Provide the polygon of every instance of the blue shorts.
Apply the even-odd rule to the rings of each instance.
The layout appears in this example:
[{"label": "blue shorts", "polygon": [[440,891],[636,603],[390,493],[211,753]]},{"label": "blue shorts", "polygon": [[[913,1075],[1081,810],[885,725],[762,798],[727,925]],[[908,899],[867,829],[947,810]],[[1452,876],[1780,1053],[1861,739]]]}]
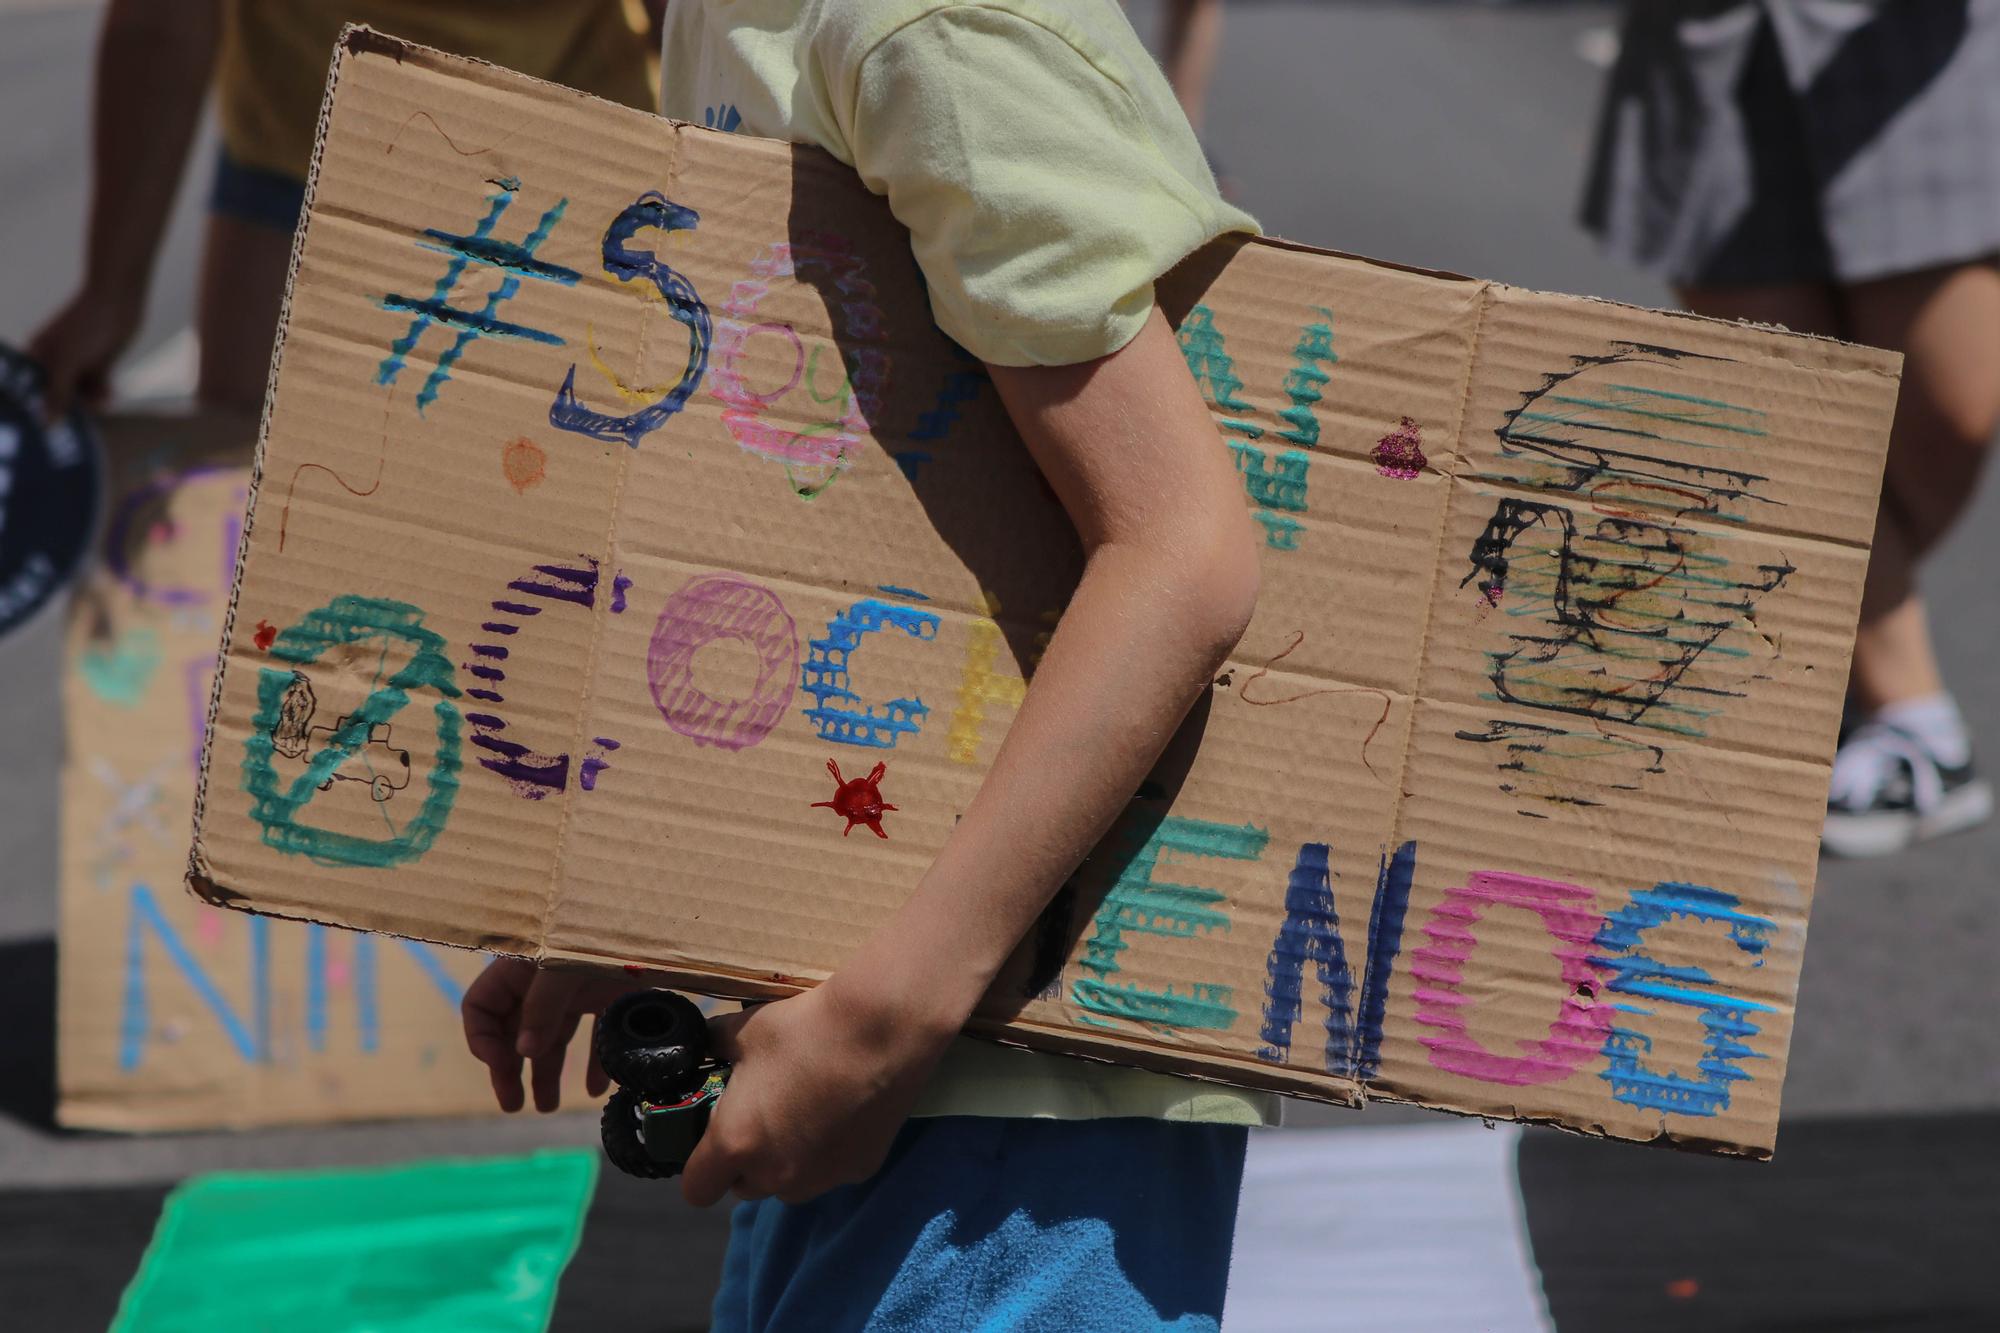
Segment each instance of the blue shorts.
[{"label": "blue shorts", "polygon": [[306,182],[292,176],[242,164],[224,150],[219,151],[209,202],[210,212],[289,234],[295,230],[304,205]]},{"label": "blue shorts", "polygon": [[1211,1331],[1220,1329],[1247,1139],[1244,1128],[1129,1119],[1070,1121],[941,1116],[908,1123],[876,1178],[795,1207],[771,1200],[738,1205],[713,1314],[712,1333],[830,1333],[835,1330],[930,1333],[934,1330]]}]

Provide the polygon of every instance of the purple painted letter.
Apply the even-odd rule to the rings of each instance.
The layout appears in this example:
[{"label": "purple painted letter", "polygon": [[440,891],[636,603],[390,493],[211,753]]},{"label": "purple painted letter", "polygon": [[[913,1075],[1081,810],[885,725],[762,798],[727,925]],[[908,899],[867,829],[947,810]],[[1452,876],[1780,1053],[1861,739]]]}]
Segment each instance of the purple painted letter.
[{"label": "purple painted letter", "polygon": [[[700,745],[715,745],[735,752],[755,745],[769,734],[792,700],[798,677],[799,645],[794,621],[773,591],[732,573],[694,577],[666,601],[651,640],[648,659],[649,680],[655,701],[670,728]],[[755,651],[759,660],[757,680],[748,698],[716,700],[694,683],[694,660],[700,649],[718,639],[739,639]]]}]

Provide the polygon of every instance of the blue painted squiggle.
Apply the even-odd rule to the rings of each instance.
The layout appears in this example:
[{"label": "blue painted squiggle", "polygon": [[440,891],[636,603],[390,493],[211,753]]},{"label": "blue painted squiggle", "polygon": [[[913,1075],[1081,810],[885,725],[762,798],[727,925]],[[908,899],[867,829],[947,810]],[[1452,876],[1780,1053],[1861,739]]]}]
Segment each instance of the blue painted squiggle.
[{"label": "blue painted squiggle", "polygon": [[[1239,396],[1244,383],[1234,372],[1233,359],[1227,352],[1225,339],[1215,324],[1212,309],[1199,303],[1191,309],[1176,334],[1190,372],[1202,387],[1212,408],[1246,415],[1255,409]],[[1250,439],[1261,438],[1263,429],[1241,418],[1228,418],[1222,422],[1225,429]]]},{"label": "blue painted squiggle", "polygon": [[1273,459],[1261,448],[1240,440],[1229,441],[1230,452],[1250,498],[1257,507],[1252,514],[1264,527],[1269,548],[1281,550],[1296,550],[1302,523],[1289,515],[1306,511],[1308,455],[1301,450],[1284,450]]}]

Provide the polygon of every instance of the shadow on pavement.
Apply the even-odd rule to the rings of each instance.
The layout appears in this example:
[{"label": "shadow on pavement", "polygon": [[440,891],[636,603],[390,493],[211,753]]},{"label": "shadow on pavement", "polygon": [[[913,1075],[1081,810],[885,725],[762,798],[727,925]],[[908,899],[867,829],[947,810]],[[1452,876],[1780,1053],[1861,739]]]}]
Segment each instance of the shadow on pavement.
[{"label": "shadow on pavement", "polygon": [[52,937],[0,942],[0,1014],[6,1014],[5,1028],[0,1030],[0,1113],[38,1130],[53,1131],[56,1093],[56,948]]},{"label": "shadow on pavement", "polygon": [[1519,1173],[1535,1254],[1556,1326],[1564,1330],[1780,1331],[1988,1330],[2000,1327],[2000,1271],[1994,1263],[1993,1238],[2000,1233],[2000,1114],[1804,1121],[1783,1127],[1773,1163],[1757,1164],[1608,1144],[1550,1131],[1531,1131],[1521,1140]]},{"label": "shadow on pavement", "polygon": [[8,1238],[0,1250],[0,1292],[6,1292],[6,1326],[55,1333],[99,1333],[110,1325],[124,1287],[137,1268],[152,1231],[168,1186],[149,1185],[56,1191],[22,1190],[0,1192],[0,1235]]}]

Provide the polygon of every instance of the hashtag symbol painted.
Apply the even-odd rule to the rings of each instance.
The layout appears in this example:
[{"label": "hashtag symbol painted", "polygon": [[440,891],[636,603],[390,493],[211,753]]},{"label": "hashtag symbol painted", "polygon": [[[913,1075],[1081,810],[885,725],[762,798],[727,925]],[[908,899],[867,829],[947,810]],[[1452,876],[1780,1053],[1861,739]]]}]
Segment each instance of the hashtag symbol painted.
[{"label": "hashtag symbol painted", "polygon": [[[450,261],[428,300],[390,292],[379,302],[383,308],[412,314],[412,322],[377,368],[377,384],[395,384],[409,354],[434,323],[455,331],[454,340],[440,357],[415,398],[420,413],[434,400],[469,345],[482,336],[519,339],[560,346],[565,340],[554,333],[495,318],[500,305],[517,294],[523,277],[570,286],[581,280],[579,272],[535,259],[535,251],[546,241],[567,208],[567,197],[550,207],[521,244],[496,240],[491,233],[520,190],[520,180],[510,177],[493,182],[500,188],[487,199],[488,210],[470,234],[463,235],[427,228],[417,245],[450,256]],[[451,305],[448,300],[469,265],[479,264],[502,270],[506,275],[478,311]]]}]

